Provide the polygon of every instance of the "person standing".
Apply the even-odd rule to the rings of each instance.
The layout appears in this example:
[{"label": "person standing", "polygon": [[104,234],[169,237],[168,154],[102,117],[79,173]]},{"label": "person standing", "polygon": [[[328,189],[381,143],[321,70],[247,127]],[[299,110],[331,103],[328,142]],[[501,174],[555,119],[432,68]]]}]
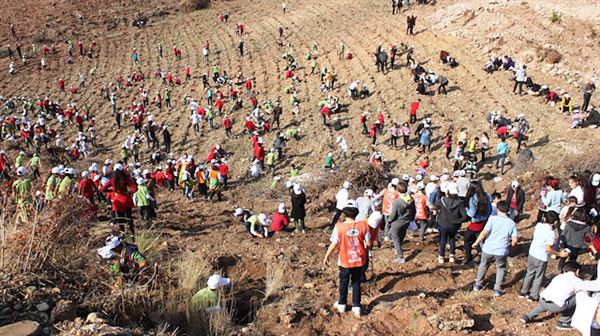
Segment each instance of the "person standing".
[{"label": "person standing", "polygon": [[481,233],[473,244],[473,247],[476,247],[485,240],[482,249],[481,261],[478,269],[477,276],[473,289],[475,291],[481,291],[484,278],[491,262],[495,259],[496,271],[496,278],[494,286],[494,296],[498,297],[502,295],[502,284],[506,271],[509,252],[509,247],[514,247],[517,243],[517,230],[515,222],[508,217],[509,205],[507,201],[499,201],[496,208],[497,215],[490,217]]},{"label": "person standing", "polygon": [[568,257],[568,252],[558,252],[553,248],[555,241],[555,227],[559,220],[557,212],[551,210],[543,214],[542,221],[537,223],[534,230],[533,237],[529,250],[527,270],[522,287],[519,294],[519,298],[526,298],[530,302],[539,300],[539,293],[548,263],[548,256],[551,254],[561,257]]},{"label": "person standing", "polygon": [[453,182],[447,185],[447,192],[448,196],[444,196],[438,199],[433,205],[434,208],[437,213],[437,219],[439,227],[439,240],[438,263],[442,265],[445,261],[445,257],[446,243],[449,243],[450,247],[449,263],[455,263],[455,253],[456,235],[461,226],[468,218],[465,210],[464,203],[458,196],[458,187],[456,183]]},{"label": "person standing", "polygon": [[507,190],[507,194],[506,201],[509,205],[509,211],[508,215],[513,221],[518,222],[518,217],[523,213],[523,209],[525,201],[525,194],[524,190],[520,186],[518,181],[514,180],[511,184],[511,187]]},{"label": "person standing", "polygon": [[507,145],[506,140],[503,136],[500,142],[497,147],[497,149],[496,170],[500,169],[499,168],[499,165],[501,165],[501,174],[504,175],[504,170],[506,157],[508,156],[509,150],[508,143]]},{"label": "person standing", "polygon": [[396,189],[398,193],[398,198],[394,201],[389,218],[390,226],[389,234],[393,242],[396,254],[396,258],[391,262],[398,264],[404,264],[405,262],[402,246],[410,222],[414,220],[416,212],[415,205],[412,198],[408,193],[408,186],[404,181],[400,181],[397,186]]},{"label": "person standing", "polygon": [[346,180],[343,184],[341,189],[337,192],[335,197],[336,201],[336,211],[334,216],[330,225],[325,229],[326,233],[331,233],[342,214],[344,208],[349,198],[349,190],[352,186],[352,183]]},{"label": "person standing", "polygon": [[590,102],[592,95],[596,88],[595,85],[595,81],[596,80],[592,79],[584,86],[583,103],[581,109],[581,111],[587,111],[589,107]]},{"label": "person standing", "polygon": [[244,55],[244,41],[242,40],[240,40],[238,46],[240,56],[243,57]]},{"label": "person standing", "polygon": [[465,265],[470,268],[474,267],[472,252],[472,246],[485,225],[492,212],[492,199],[485,191],[482,184],[479,180],[473,180],[470,185],[466,196],[467,206],[466,213],[471,219],[464,234]]},{"label": "person standing", "polygon": [[527,67],[526,65],[522,65],[521,67],[517,69],[514,78],[515,82],[514,86],[513,91],[514,94],[518,94],[516,92],[517,86],[519,89],[519,95],[522,95],[523,84],[527,81],[527,73],[526,71]]},{"label": "person standing", "polygon": [[306,202],[306,196],[304,190],[298,184],[294,184],[292,189],[291,198],[292,209],[290,215],[292,222],[294,225],[296,233],[306,233],[305,225],[304,221],[306,214],[305,206]]},{"label": "person standing", "polygon": [[366,221],[356,221],[355,219],[359,211],[355,201],[353,200],[347,200],[343,206],[343,211],[345,220],[336,224],[330,238],[331,243],[328,248],[323,261],[323,265],[327,268],[329,257],[337,247],[338,251],[339,283],[339,299],[334,305],[340,313],[345,312],[346,308],[349,283],[351,282],[352,286],[352,312],[356,317],[360,317],[361,313],[361,283],[363,275],[363,269],[367,259],[367,253],[370,246],[371,237],[368,226]]}]

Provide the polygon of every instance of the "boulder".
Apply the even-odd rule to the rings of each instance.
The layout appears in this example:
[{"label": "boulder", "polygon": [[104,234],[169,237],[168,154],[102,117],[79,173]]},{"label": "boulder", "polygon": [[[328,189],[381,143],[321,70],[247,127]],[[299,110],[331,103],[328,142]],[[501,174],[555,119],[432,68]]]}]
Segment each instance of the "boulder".
[{"label": "boulder", "polygon": [[0,327],[0,336],[35,336],[39,335],[40,331],[40,327],[38,323],[34,321],[28,320],[24,320],[26,321],[22,321],[8,325]]},{"label": "boulder", "polygon": [[472,309],[466,305],[458,304],[454,304],[441,309],[441,310],[427,318],[428,322],[435,328],[443,332],[456,332],[467,331],[475,325],[475,321],[473,317]]},{"label": "boulder", "polygon": [[77,307],[72,301],[68,300],[60,300],[54,307],[51,312],[50,317],[50,321],[52,324],[63,321],[73,321],[77,316]]}]

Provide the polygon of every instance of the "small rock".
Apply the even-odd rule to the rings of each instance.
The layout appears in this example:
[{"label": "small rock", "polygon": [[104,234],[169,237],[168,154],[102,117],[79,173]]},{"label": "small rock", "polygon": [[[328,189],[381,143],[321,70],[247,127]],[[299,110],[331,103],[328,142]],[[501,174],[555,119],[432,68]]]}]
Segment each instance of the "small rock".
[{"label": "small rock", "polygon": [[100,324],[104,324],[107,323],[107,319],[105,319],[101,313],[93,312],[91,314],[90,312],[86,318],[86,323]]},{"label": "small rock", "polygon": [[307,283],[303,285],[304,288],[311,289],[315,287],[315,284],[313,283]]},{"label": "small rock", "polygon": [[36,309],[41,312],[44,312],[49,310],[50,309],[50,305],[48,303],[44,302],[43,302],[36,305]]}]

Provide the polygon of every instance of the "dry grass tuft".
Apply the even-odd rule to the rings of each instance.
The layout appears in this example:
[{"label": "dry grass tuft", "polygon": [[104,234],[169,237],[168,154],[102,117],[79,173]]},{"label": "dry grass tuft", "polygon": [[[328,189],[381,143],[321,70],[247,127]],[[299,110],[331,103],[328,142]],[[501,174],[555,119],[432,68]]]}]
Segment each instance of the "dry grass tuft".
[{"label": "dry grass tuft", "polygon": [[279,292],[283,287],[284,283],[283,278],[286,271],[287,267],[286,263],[282,262],[277,263],[271,262],[267,266],[266,275],[264,280],[265,284],[264,300],[265,302],[270,298],[277,296]]}]

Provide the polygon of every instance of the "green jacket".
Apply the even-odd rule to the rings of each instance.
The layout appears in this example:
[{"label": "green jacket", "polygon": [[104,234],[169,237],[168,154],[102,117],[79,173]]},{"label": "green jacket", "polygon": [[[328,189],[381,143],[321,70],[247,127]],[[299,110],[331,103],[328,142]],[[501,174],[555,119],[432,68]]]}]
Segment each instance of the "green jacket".
[{"label": "green jacket", "polygon": [[59,180],[55,175],[51,175],[48,179],[46,184],[46,188],[45,197],[47,201],[52,201],[55,197],[54,192],[59,182]]},{"label": "green jacket", "polygon": [[138,185],[137,190],[135,193],[136,201],[136,205],[137,207],[148,206],[150,205],[150,202],[148,198],[149,194],[149,190],[147,186],[145,185]]}]

